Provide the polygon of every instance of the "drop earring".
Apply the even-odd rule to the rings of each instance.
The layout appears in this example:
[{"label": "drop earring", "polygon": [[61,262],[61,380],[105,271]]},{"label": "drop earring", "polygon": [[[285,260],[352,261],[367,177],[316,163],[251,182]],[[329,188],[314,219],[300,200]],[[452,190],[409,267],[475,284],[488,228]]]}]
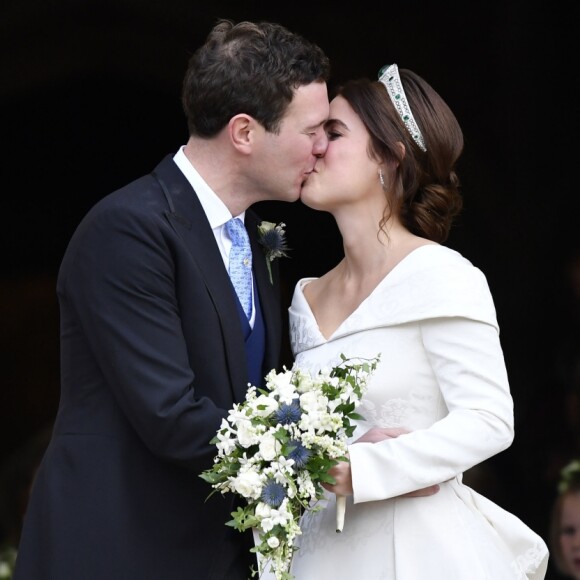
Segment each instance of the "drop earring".
[{"label": "drop earring", "polygon": [[384,190],[385,184],[382,169],[379,169],[379,177],[381,185],[383,188]]}]

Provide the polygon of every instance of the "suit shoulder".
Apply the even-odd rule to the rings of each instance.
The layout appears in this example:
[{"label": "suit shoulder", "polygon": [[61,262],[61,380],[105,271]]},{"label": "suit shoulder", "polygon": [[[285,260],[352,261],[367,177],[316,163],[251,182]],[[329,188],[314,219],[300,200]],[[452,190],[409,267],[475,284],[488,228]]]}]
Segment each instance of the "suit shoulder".
[{"label": "suit shoulder", "polygon": [[97,214],[101,212],[115,211],[120,210],[124,212],[137,213],[147,212],[156,207],[166,207],[167,205],[161,187],[155,178],[150,174],[140,177],[112,192],[101,199],[89,210],[88,214]]}]

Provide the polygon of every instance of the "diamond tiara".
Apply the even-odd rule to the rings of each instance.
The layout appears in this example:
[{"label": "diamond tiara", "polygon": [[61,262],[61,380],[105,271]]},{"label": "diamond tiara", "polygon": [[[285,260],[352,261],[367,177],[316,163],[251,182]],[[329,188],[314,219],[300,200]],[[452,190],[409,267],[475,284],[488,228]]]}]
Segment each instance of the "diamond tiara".
[{"label": "diamond tiara", "polygon": [[403,88],[396,63],[382,68],[379,72],[379,80],[386,88],[392,102],[404,124],[413,139],[422,151],[427,152],[424,139],[412,113]]}]

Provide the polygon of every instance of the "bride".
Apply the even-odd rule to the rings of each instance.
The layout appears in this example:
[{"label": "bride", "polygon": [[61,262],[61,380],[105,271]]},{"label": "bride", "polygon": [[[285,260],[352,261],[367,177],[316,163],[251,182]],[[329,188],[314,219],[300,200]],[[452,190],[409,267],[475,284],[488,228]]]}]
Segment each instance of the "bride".
[{"label": "bride", "polygon": [[[456,251],[442,245],[461,206],[455,165],[464,145],[458,121],[440,96],[418,75],[393,65],[383,70],[377,83],[364,79],[347,83],[332,101],[327,128],[329,147],[302,191],[302,201],[311,208],[332,213],[343,237],[344,259],[321,278],[305,278],[296,285],[290,312],[291,341],[297,365],[315,370],[336,365],[341,357],[382,357],[360,408],[362,417],[349,448],[349,460],[330,470],[337,484],[327,487],[327,508],[303,518],[299,547],[293,559],[292,573],[297,580],[349,580],[356,577],[372,580],[541,580],[546,574],[548,551],[543,540],[516,517],[462,483],[462,473],[510,446],[514,437],[513,408],[494,305],[484,274]],[[347,496],[346,520],[341,535],[335,531],[336,496]],[[439,492],[419,498],[404,495],[439,483]],[[385,436],[397,429],[404,433],[397,437]]]}]

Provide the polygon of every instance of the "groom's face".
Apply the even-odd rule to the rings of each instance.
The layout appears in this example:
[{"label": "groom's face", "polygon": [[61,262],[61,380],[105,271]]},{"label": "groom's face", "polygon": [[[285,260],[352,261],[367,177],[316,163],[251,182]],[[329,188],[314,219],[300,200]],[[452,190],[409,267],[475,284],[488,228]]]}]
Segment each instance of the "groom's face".
[{"label": "groom's face", "polygon": [[298,87],[282,121],[278,133],[262,132],[258,146],[255,150],[258,162],[260,179],[264,194],[264,199],[272,199],[292,202],[298,200],[303,185],[312,172],[319,157],[324,155],[328,146],[328,138],[323,127],[328,117],[329,109],[327,86],[322,81]]}]

